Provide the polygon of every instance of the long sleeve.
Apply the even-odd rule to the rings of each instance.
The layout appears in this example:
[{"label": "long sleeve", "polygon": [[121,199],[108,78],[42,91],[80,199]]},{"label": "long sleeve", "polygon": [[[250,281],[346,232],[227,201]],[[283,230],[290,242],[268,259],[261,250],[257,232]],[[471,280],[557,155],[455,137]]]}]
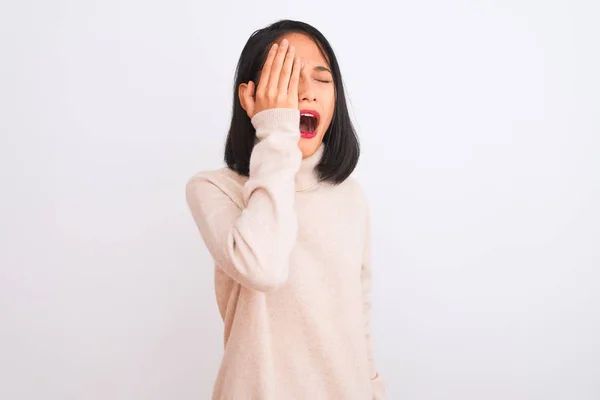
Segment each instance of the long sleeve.
[{"label": "long sleeve", "polygon": [[361,277],[363,301],[363,313],[365,329],[365,336],[367,344],[367,356],[373,395],[373,400],[385,400],[385,384],[375,365],[373,351],[373,342],[370,324],[371,304],[372,275],[371,254],[371,233],[369,213],[367,210],[366,234],[365,249],[361,273]]},{"label": "long sleeve", "polygon": [[238,205],[220,188],[201,174],[191,179],[186,186],[186,198],[193,217],[211,255],[219,266],[234,280],[254,290],[265,291],[276,289],[287,281],[289,257],[296,240],[298,222],[295,207],[295,177],[302,159],[302,153],[298,147],[299,133],[299,111],[292,109],[271,109],[258,112],[251,121],[256,130],[258,141],[253,150],[250,160],[249,177],[243,188],[243,206]]}]

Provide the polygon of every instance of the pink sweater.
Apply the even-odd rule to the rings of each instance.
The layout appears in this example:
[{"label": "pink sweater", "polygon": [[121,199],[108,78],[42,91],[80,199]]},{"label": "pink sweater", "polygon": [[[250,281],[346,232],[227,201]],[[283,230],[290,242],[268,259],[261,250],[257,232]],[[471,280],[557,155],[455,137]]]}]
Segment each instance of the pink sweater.
[{"label": "pink sweater", "polygon": [[323,144],[313,156],[303,160],[297,144],[299,139],[299,111],[291,109],[273,109],[260,112],[252,120],[258,139],[251,157],[249,179],[226,168],[197,174],[188,182],[186,194],[189,207],[203,239],[215,263],[215,281],[217,302],[224,324],[224,354],[213,392],[213,400],[379,400],[384,398],[384,385],[374,366],[369,325],[371,266],[369,262],[369,219],[366,199],[358,183],[351,178],[337,186],[318,181],[314,169],[323,153]]}]

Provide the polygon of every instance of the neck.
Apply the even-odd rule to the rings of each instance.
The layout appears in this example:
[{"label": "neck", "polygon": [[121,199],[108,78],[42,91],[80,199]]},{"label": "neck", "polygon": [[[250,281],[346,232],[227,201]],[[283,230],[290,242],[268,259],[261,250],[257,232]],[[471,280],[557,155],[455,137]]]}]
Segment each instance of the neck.
[{"label": "neck", "polygon": [[317,186],[319,182],[316,167],[320,161],[324,151],[324,145],[322,142],[314,153],[308,157],[302,160],[300,168],[297,173],[295,181],[296,183],[296,191],[307,191]]}]

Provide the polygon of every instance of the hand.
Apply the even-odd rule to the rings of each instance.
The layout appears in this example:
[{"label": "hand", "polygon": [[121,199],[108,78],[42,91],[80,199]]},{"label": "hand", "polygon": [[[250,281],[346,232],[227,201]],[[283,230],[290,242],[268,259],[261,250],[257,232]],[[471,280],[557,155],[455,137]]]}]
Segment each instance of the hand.
[{"label": "hand", "polygon": [[266,109],[279,108],[283,108],[298,109],[298,91],[299,77],[301,66],[300,59],[295,56],[295,50],[285,38],[280,45],[274,44],[271,48],[268,54],[261,73],[258,86],[255,88],[254,81],[249,81],[246,89],[242,95],[243,105],[250,119],[257,113]]}]

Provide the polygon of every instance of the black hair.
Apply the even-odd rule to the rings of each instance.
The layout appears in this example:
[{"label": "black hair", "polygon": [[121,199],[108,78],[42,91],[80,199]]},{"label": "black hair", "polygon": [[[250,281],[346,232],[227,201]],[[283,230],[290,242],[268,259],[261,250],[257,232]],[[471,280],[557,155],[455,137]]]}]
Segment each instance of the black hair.
[{"label": "black hair", "polygon": [[238,94],[239,85],[251,80],[256,83],[261,69],[265,61],[270,45],[286,33],[304,33],[313,39],[329,62],[329,66],[332,73],[336,96],[333,116],[330,125],[323,138],[324,148],[323,156],[316,168],[320,180],[336,184],[343,182],[354,170],[358,162],[360,151],[359,141],[348,112],[342,78],[339,66],[331,45],[319,30],[307,23],[291,20],[280,20],[266,27],[256,31],[251,35],[243,49],[237,65],[234,82],[233,107],[231,121],[226,141],[224,159],[228,167],[241,175],[249,176],[249,169],[250,157],[254,146],[256,133],[249,117],[242,107]]}]

